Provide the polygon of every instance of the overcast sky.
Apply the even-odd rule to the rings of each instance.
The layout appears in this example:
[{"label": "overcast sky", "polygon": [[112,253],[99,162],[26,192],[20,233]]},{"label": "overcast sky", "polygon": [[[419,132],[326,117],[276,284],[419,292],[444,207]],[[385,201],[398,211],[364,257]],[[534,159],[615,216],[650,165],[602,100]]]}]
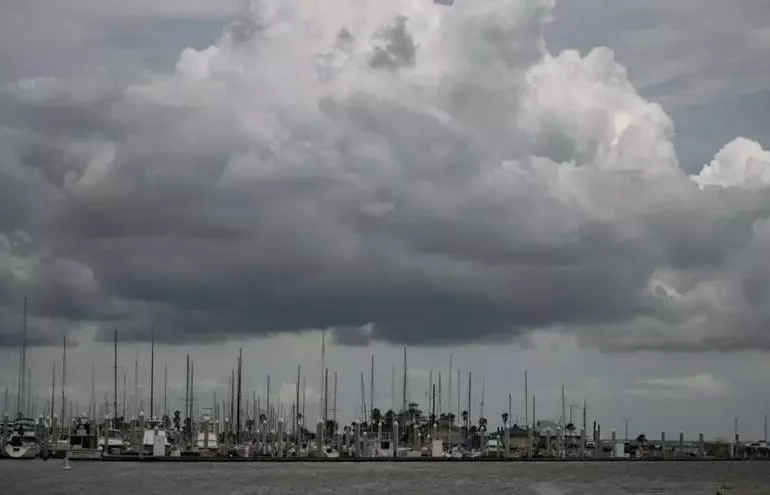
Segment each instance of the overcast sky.
[{"label": "overcast sky", "polygon": [[481,408],[494,426],[513,393],[513,418],[524,415],[522,374],[527,368],[540,419],[555,419],[560,414],[560,385],[565,384],[568,404],[588,403],[588,418],[623,434],[626,417],[632,433],[732,436],[735,416],[745,437],[760,438],[770,403],[770,267],[770,63],[770,4],[764,0],[698,0],[622,2],[611,0],[458,0],[449,8],[424,0],[286,0],[230,1],[4,0],[0,7],[0,372],[14,396],[24,295],[29,298],[29,363],[40,403],[50,396],[51,365],[60,363],[62,336],[74,343],[68,361],[69,396],[84,405],[90,398],[92,362],[100,400],[111,391],[111,333],[117,327],[130,390],[138,354],[143,397],[149,396],[149,328],[156,326],[158,402],[162,402],[164,365],[168,363],[170,408],[183,395],[185,353],[195,361],[196,393],[205,403],[222,396],[239,347],[244,351],[245,390],[265,395],[266,374],[272,374],[272,395],[290,406],[298,364],[308,382],[308,417],[318,414],[320,328],[328,328],[328,365],[339,373],[339,415],[349,421],[360,411],[360,371],[368,373],[371,354],[376,355],[375,405],[391,408],[391,366],[397,364],[400,391],[401,348],[409,345],[409,398],[425,404],[430,370],[441,372],[446,404],[450,353],[463,374],[462,397],[467,400],[467,371],[473,371],[473,417]]}]

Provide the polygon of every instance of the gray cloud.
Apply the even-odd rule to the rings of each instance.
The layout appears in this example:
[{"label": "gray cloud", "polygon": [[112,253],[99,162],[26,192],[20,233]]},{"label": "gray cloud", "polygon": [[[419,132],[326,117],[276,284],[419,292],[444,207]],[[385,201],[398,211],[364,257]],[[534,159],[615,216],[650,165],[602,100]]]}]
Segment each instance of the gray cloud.
[{"label": "gray cloud", "polygon": [[[552,9],[551,1],[523,4],[486,1],[418,9],[410,3],[315,12],[268,0],[254,3],[250,15],[207,50],[184,50],[173,73],[153,75],[132,84],[107,80],[78,85],[55,79],[27,81],[8,86],[0,96],[0,213],[0,278],[0,317],[17,317],[22,296],[29,295],[33,317],[41,320],[38,342],[58,342],[64,329],[91,323],[107,339],[116,325],[125,339],[146,339],[153,324],[160,340],[175,344],[332,327],[338,340],[355,346],[374,341],[413,344],[452,344],[523,337],[540,328],[575,334],[580,342],[611,351],[769,348],[770,341],[762,331],[770,315],[769,274],[761,261],[770,243],[768,153],[749,140],[731,141],[699,176],[691,177],[680,168],[673,144],[673,123],[660,107],[641,98],[610,51],[548,53],[541,33]],[[0,345],[14,345],[18,331],[3,325]]]}]

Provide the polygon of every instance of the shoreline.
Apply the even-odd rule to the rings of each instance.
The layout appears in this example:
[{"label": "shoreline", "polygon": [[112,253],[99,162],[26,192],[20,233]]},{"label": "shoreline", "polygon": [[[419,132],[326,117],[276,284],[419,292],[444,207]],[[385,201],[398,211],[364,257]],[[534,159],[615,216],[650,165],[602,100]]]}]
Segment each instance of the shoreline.
[{"label": "shoreline", "polygon": [[505,463],[635,463],[682,462],[691,463],[696,462],[764,462],[770,459],[718,458],[675,458],[565,458],[516,458],[506,459],[491,457],[461,459],[425,457],[382,458],[366,457],[362,458],[348,457],[326,458],[306,457],[302,458],[294,457],[251,457],[247,458],[216,456],[207,457],[195,456],[172,457],[168,456],[161,457],[113,456],[107,456],[100,458],[70,458],[70,462],[150,462],[173,463],[199,462],[220,463],[405,463],[476,463],[480,462]]}]

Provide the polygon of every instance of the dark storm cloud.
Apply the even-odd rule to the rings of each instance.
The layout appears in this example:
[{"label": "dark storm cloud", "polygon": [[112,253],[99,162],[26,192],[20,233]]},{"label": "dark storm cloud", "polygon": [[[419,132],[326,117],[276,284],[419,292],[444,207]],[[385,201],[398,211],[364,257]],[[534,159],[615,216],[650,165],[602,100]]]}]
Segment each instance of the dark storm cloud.
[{"label": "dark storm cloud", "polygon": [[[682,349],[769,347],[760,329],[768,319],[770,274],[758,269],[769,238],[758,226],[770,213],[767,187],[701,187],[678,169],[670,141],[672,125],[660,108],[639,98],[606,51],[541,59],[539,31],[548,11],[546,2],[533,7],[483,5],[480,13],[455,4],[436,43],[426,28],[433,18],[420,11],[372,13],[374,30],[348,33],[348,46],[334,50],[340,26],[328,30],[329,37],[282,38],[281,22],[261,17],[248,22],[260,30],[228,29],[216,48],[182,53],[175,73],[116,91],[109,83],[92,93],[54,81],[12,88],[0,97],[0,154],[8,158],[0,164],[0,230],[7,242],[0,245],[0,309],[17,316],[20,297],[29,296],[31,314],[42,321],[36,343],[57,342],[65,329],[93,323],[107,340],[116,326],[124,339],[147,339],[152,324],[160,341],[178,344],[335,327],[337,340],[356,346],[373,340],[416,345],[502,340],[553,327],[611,351],[662,347],[667,342]],[[747,160],[765,158],[740,140],[726,150],[719,173],[737,175]],[[325,48],[324,84],[310,56]],[[16,331],[3,330],[0,345],[15,344]],[[728,180],[718,174],[702,177],[702,183]],[[505,35],[516,40],[516,47],[503,49]],[[464,39],[482,31],[488,38]]]}]

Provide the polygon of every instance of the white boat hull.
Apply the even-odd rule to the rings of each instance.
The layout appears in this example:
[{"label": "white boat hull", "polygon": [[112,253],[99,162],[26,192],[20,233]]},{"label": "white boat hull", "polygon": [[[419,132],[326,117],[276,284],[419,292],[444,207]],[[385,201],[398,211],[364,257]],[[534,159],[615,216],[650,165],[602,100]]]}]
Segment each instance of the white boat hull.
[{"label": "white boat hull", "polygon": [[4,456],[10,459],[32,459],[38,457],[40,450],[39,446],[35,445],[31,445],[13,446],[7,443],[3,448]]}]

